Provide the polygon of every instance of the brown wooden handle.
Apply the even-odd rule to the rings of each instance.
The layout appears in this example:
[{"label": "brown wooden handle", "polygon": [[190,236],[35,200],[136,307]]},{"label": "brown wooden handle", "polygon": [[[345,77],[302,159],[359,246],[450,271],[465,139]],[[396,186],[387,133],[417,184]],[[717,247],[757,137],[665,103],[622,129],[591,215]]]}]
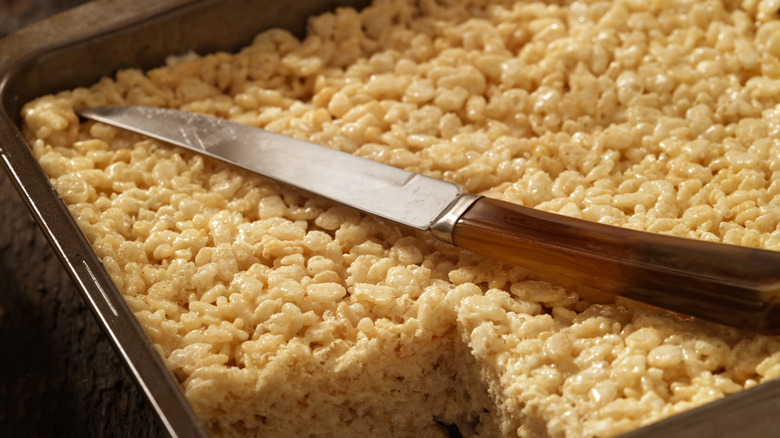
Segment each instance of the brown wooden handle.
[{"label": "brown wooden handle", "polygon": [[780,334],[780,252],[660,235],[601,224],[536,210],[490,198],[480,198],[460,217],[453,231],[453,242],[459,247],[481,254],[517,264],[542,274],[547,278],[556,278],[622,296],[677,312],[744,329],[770,334]]}]

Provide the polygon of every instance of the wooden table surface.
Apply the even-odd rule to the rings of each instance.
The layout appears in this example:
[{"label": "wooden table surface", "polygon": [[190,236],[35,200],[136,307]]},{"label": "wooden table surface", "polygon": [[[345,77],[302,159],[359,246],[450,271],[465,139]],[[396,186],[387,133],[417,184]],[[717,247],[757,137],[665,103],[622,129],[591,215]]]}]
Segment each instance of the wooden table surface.
[{"label": "wooden table surface", "polygon": [[[168,436],[160,421],[115,352],[56,257],[4,171],[0,171],[0,346],[0,437],[154,437]],[[28,24],[84,2],[84,0],[0,0],[0,38]]]}]

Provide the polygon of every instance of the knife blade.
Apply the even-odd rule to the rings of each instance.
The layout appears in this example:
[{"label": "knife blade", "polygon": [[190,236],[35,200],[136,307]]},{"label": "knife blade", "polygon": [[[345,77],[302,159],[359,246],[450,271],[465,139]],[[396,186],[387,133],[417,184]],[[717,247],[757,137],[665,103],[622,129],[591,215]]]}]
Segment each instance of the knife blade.
[{"label": "knife blade", "polygon": [[82,116],[152,137],[208,156],[268,177],[275,180],[333,200],[368,213],[420,230],[431,229],[443,239],[449,240],[449,234],[444,226],[453,215],[444,214],[438,222],[433,220],[443,212],[461,211],[477,198],[464,193],[457,185],[383,164],[286,136],[211,117],[156,107],[126,107],[106,107],[80,111]]},{"label": "knife blade", "polygon": [[438,239],[470,251],[522,266],[553,282],[584,290],[590,288],[623,296],[672,311],[743,329],[773,334],[780,333],[780,252],[655,234],[586,221],[466,193],[457,185],[279,134],[213,117],[163,108],[127,106],[88,109],[78,112],[82,117],[136,132],[228,163],[362,211],[418,230],[429,231]]}]

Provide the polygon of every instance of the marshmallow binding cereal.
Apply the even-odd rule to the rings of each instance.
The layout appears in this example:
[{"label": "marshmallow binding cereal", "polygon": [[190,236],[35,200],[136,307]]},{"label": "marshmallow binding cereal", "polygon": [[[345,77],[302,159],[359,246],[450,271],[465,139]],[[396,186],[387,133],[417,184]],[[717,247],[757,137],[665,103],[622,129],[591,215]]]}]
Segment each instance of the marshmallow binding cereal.
[{"label": "marshmallow binding cereal", "polygon": [[145,72],[129,68],[88,87],[42,97],[23,107],[24,129],[29,145],[203,423],[217,436],[443,437],[455,428],[465,437],[602,437],[616,435],[780,376],[779,338],[756,335],[674,314],[607,295],[582,295],[524,269],[467,253],[437,241],[160,142],[94,122],[79,123],[75,109],[122,104],[161,106],[217,116],[303,139],[462,185],[467,191],[577,218],[656,233],[780,250],[780,0],[632,0],[598,1],[379,0],[362,11],[344,8],[312,18],[302,40],[282,30],[266,30],[238,54],[173,55],[166,66]]}]

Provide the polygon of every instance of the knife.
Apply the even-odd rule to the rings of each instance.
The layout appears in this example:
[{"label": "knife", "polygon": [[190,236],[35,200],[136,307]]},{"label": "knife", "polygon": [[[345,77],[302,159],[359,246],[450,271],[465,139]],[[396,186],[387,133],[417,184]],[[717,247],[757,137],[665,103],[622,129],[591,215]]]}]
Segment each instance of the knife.
[{"label": "knife", "polygon": [[769,334],[780,334],[780,252],[655,234],[597,223],[533,209],[499,200],[466,193],[457,185],[279,134],[213,117],[163,108],[127,106],[87,109],[79,112],[82,117],[139,133],[213,158],[407,227],[430,232],[439,240],[473,252],[521,266],[559,284],[608,292],[679,313],[743,329]]}]

